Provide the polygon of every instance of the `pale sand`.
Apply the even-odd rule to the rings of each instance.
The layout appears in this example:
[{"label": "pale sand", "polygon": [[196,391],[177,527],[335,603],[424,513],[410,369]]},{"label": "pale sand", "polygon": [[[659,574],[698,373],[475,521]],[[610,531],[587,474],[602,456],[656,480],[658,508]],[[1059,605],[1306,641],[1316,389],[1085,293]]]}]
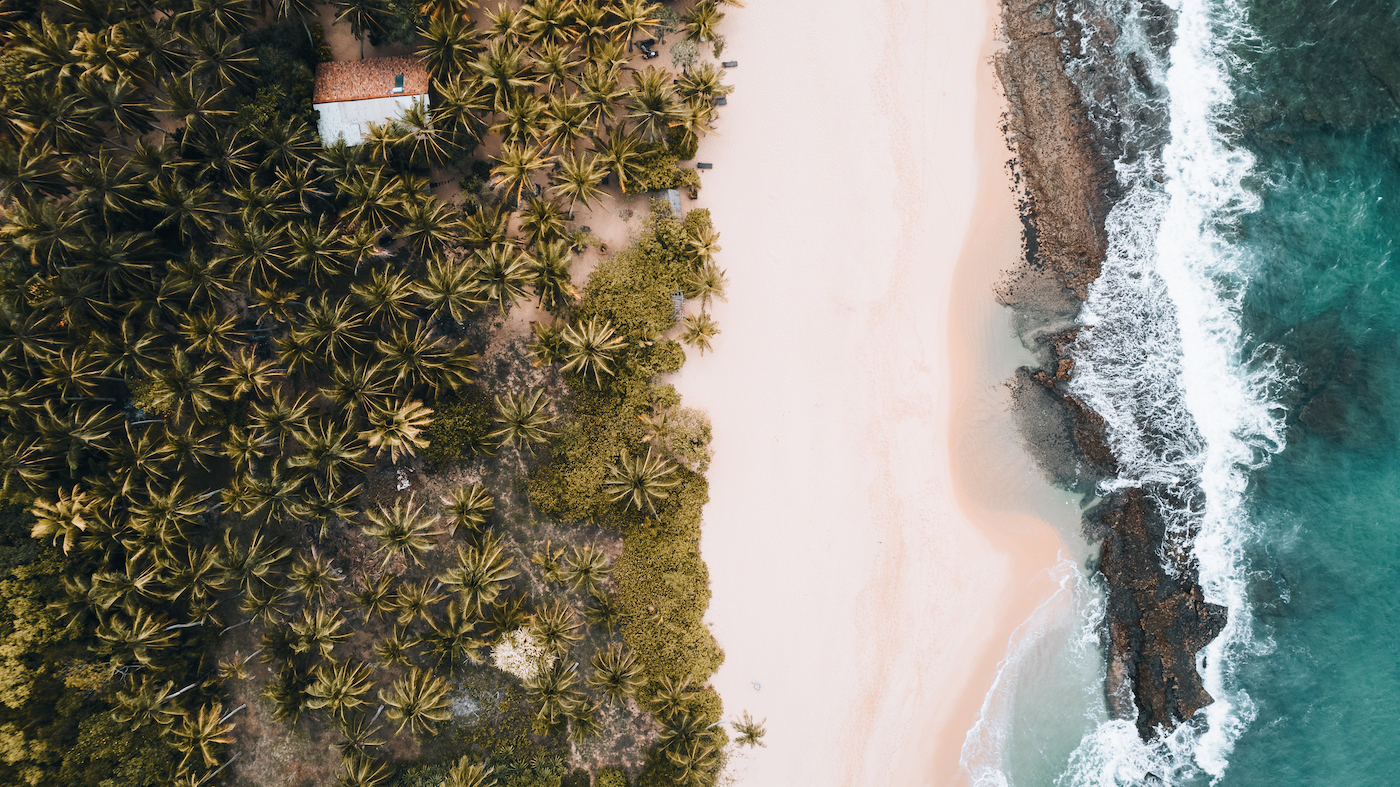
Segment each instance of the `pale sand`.
[{"label": "pale sand", "polygon": [[722,236],[720,261],[730,272],[729,300],[713,309],[723,331],[709,356],[695,355],[676,378],[687,404],[707,409],[713,418],[715,455],[702,549],[713,579],[709,621],[728,658],[714,680],[731,718],[745,709],[768,721],[767,747],[744,756],[730,772],[745,786],[958,784],[959,752],[1013,631],[1056,587],[1048,572],[1061,548],[1053,530],[1030,513],[1064,504],[1037,479],[1008,425],[1003,380],[1017,360],[1004,315],[992,301],[991,283],[1019,254],[1019,223],[1007,178],[990,57],[994,4],[959,0],[909,0],[817,10],[797,0],[767,0],[729,12],[725,58],[741,61],[729,78],[738,87],[697,160],[714,162],[697,205],[710,207]]}]

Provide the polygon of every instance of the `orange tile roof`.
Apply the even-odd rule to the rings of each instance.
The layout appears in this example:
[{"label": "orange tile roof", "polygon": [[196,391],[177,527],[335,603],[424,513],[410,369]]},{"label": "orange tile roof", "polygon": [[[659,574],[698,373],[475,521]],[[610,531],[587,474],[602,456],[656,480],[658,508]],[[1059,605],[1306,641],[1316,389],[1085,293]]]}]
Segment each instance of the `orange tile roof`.
[{"label": "orange tile roof", "polygon": [[[419,95],[428,93],[429,79],[420,59],[412,57],[387,57],[347,61],[325,62],[317,65],[313,104],[387,97],[394,95]],[[398,94],[392,92],[397,74],[404,74],[404,90]]]}]

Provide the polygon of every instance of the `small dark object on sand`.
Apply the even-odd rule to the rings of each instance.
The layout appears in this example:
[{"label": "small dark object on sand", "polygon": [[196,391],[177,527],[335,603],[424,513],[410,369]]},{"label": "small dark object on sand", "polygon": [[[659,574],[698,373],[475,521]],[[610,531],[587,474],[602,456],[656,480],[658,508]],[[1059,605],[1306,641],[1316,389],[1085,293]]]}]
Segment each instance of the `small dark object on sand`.
[{"label": "small dark object on sand", "polygon": [[732,61],[722,61],[722,67],[727,68],[733,68],[738,66],[738,60]]},{"label": "small dark object on sand", "polygon": [[722,106],[727,105],[727,97],[720,96],[722,97],[717,98],[715,102],[715,106]]},{"label": "small dark object on sand", "polygon": [[697,163],[696,166],[697,169],[706,169],[704,170],[712,169],[713,165],[712,163],[705,163]]}]

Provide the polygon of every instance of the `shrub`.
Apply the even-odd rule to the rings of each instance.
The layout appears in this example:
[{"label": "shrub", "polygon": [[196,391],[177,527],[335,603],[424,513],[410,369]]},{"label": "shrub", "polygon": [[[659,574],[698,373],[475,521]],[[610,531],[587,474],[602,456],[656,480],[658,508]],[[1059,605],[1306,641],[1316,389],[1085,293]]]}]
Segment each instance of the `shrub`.
[{"label": "shrub", "polygon": [[235,122],[244,130],[255,135],[276,117],[300,118],[314,129],[316,125],[316,114],[312,104],[315,78],[315,65],[322,59],[315,44],[307,36],[307,29],[297,22],[248,31],[242,38],[254,58],[249,70],[251,77],[234,96]]},{"label": "shrub", "polygon": [[694,62],[698,56],[698,46],[692,41],[688,39],[682,39],[673,45],[671,49],[671,54],[674,68],[682,69],[689,68]]},{"label": "shrub", "polygon": [[431,406],[434,411],[433,419],[427,430],[429,444],[423,455],[430,461],[436,464],[468,458],[474,453],[484,453],[488,448],[487,436],[493,428],[493,403],[478,386],[472,385],[455,394],[439,398]]},{"label": "shrub", "polygon": [[611,767],[601,769],[597,774],[593,787],[628,787],[626,773],[618,768]]}]

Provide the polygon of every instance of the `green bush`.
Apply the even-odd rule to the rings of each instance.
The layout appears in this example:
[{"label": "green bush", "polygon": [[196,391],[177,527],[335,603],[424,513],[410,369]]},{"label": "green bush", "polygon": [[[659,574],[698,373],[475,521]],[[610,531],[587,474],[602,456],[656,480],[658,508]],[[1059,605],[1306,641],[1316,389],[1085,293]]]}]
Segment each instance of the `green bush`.
[{"label": "green bush", "polygon": [[379,0],[374,6],[372,13],[377,26],[369,32],[370,41],[377,47],[389,42],[412,45],[417,41],[419,27],[426,27],[428,21],[421,12],[421,6],[418,0]]},{"label": "green bush", "polygon": [[626,773],[618,768],[609,767],[601,769],[597,774],[593,787],[628,787]]},{"label": "green bush", "polygon": [[234,122],[245,131],[255,136],[273,120],[279,117],[302,119],[314,130],[317,123],[313,102],[316,63],[322,59],[316,45],[307,37],[307,30],[299,23],[288,23],[245,32],[243,42],[255,60],[249,68],[250,77],[233,96],[235,111]]},{"label": "green bush", "polygon": [[434,411],[431,423],[427,430],[429,444],[423,455],[430,461],[436,464],[467,458],[473,454],[486,452],[489,448],[487,437],[493,426],[494,404],[479,387],[472,385],[458,393],[439,398],[431,406]]},{"label": "green bush", "polygon": [[[678,163],[681,158],[677,153],[658,146],[642,155],[639,163],[640,167],[634,179],[635,187],[629,186],[633,191],[647,191],[682,188],[699,185],[699,176],[694,170],[681,168]],[[695,152],[691,152],[689,157],[693,157]]]}]

